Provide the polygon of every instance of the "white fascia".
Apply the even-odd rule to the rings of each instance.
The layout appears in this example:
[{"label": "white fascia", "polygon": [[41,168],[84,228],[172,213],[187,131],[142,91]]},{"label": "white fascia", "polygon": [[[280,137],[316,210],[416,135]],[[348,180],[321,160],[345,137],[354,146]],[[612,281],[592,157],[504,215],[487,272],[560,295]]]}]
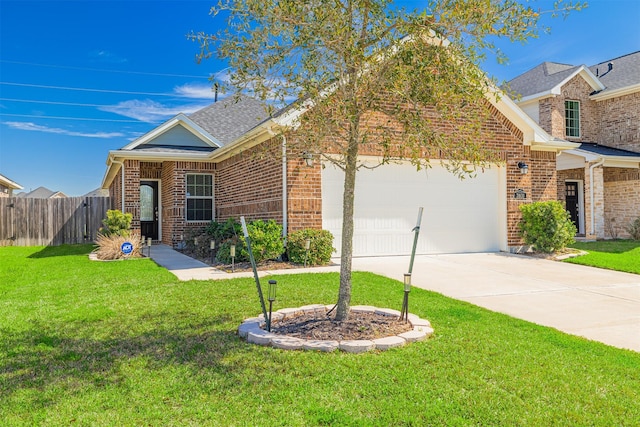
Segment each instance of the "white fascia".
[{"label": "white fascia", "polygon": [[635,93],[640,91],[640,83],[628,86],[614,90],[596,93],[596,94],[590,96],[590,99],[596,101],[601,101],[613,98],[627,95]]}]

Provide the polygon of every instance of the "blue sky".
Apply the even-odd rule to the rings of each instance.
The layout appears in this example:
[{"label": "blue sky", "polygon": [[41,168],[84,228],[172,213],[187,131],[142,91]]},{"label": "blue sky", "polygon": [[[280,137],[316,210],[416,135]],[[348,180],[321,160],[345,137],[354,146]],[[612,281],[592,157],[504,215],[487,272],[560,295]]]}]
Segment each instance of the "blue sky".
[{"label": "blue sky", "polygon": [[[196,64],[197,45],[185,37],[191,30],[213,32],[220,23],[208,14],[213,1],[62,1],[0,0],[0,173],[21,184],[27,191],[42,186],[71,195],[81,195],[101,186],[108,151],[119,148],[180,112],[190,113],[213,102],[208,76],[224,72],[225,64],[214,60]],[[509,65],[499,65],[491,60],[482,65],[485,71],[501,80],[508,80],[545,61],[590,65],[640,50],[640,0],[592,0],[584,11],[549,21],[553,32],[525,44],[501,44],[510,59]],[[546,10],[552,1],[531,2],[533,6]],[[412,7],[422,2],[406,0]]]}]

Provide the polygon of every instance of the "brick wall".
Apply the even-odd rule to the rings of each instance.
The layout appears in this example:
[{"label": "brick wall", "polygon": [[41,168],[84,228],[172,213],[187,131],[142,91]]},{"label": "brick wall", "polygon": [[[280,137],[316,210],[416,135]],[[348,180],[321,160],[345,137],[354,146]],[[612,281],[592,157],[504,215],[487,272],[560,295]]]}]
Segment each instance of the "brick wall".
[{"label": "brick wall", "polygon": [[[214,195],[217,190],[216,165],[210,162],[176,161],[164,161],[160,170],[161,178],[162,229],[162,240],[164,244],[172,245],[179,241],[191,231],[203,228],[209,224],[211,220],[203,221],[186,221],[186,174],[192,173],[213,174]],[[216,208],[216,200],[214,196],[214,213]]]},{"label": "brick wall", "polygon": [[115,176],[109,188],[109,192],[111,208],[113,210],[118,210],[122,211],[122,167]]},{"label": "brick wall", "polygon": [[610,147],[633,151],[640,153],[640,92],[597,102],[598,109],[597,111],[599,120],[598,138],[597,142]]},{"label": "brick wall", "polygon": [[[563,86],[561,95],[544,99],[539,102],[539,123],[541,127],[553,136],[577,142],[595,142],[610,147],[633,151],[640,153],[640,92],[630,94],[601,101],[593,101],[588,96],[594,91],[589,84],[580,76],[576,76]],[[576,138],[565,136],[564,100],[573,100],[580,101],[580,118],[581,136]]]},{"label": "brick wall", "polygon": [[231,217],[238,218],[244,215],[247,220],[254,219],[273,219],[282,224],[282,173],[281,138],[277,137],[242,152],[217,164],[216,173],[217,184],[215,194],[217,220],[223,221]]},{"label": "brick wall", "polygon": [[[606,221],[611,221],[611,225],[620,238],[626,238],[630,237],[626,229],[634,220],[640,216],[640,172],[638,169],[616,168],[604,168],[604,215]],[[613,237],[607,232],[605,237]]]},{"label": "brick wall", "polygon": [[132,230],[140,231],[140,183],[140,162],[137,160],[124,160],[125,176],[125,205],[123,211],[125,213],[131,213],[133,217],[131,225]]}]

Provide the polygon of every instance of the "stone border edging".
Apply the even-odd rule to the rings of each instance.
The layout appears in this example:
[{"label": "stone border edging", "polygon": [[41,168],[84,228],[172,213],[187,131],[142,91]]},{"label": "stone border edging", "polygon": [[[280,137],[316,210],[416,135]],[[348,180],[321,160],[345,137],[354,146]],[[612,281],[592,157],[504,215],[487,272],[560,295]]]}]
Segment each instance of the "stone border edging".
[{"label": "stone border edging", "polygon": [[[344,340],[340,341],[326,340],[309,340],[272,333],[261,328],[265,325],[264,315],[247,319],[238,327],[238,335],[251,343],[266,346],[271,346],[285,350],[308,350],[330,352],[340,350],[350,353],[363,353],[376,349],[382,351],[397,347],[401,347],[410,342],[421,341],[431,336],[434,332],[429,321],[409,313],[408,318],[413,330],[400,334],[371,340]],[[323,314],[332,309],[333,305],[314,304],[295,308],[284,308],[273,313],[272,322],[305,314]],[[352,306],[351,312],[366,312],[399,318],[401,313],[396,310],[384,308],[378,308],[371,306]]]}]

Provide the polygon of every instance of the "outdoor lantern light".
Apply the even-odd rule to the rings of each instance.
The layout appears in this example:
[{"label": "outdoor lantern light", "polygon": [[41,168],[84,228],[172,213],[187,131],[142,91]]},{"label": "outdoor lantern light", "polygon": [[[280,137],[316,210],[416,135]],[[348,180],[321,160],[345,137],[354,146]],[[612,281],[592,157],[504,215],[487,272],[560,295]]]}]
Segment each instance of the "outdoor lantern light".
[{"label": "outdoor lantern light", "polygon": [[211,264],[213,264],[214,258],[215,243],[215,240],[211,240],[210,243],[211,260]]},{"label": "outdoor lantern light", "polygon": [[150,236],[147,240],[148,250],[148,256],[151,257],[151,251],[152,239]]},{"label": "outdoor lantern light", "polygon": [[521,161],[519,162],[518,162],[517,166],[520,170],[521,174],[527,174],[528,172],[528,165],[525,163]]},{"label": "outdoor lantern light", "polygon": [[309,238],[308,237],[305,241],[305,254],[304,265],[305,269],[307,265],[308,254],[310,249],[311,239]]},{"label": "outdoor lantern light", "polygon": [[268,283],[268,293],[269,309],[269,313],[267,321],[267,331],[269,332],[271,331],[272,309],[273,302],[276,300],[276,295],[277,281],[275,280],[269,280]]},{"label": "outdoor lantern light", "polygon": [[306,165],[309,167],[313,167],[314,162],[313,155],[312,153],[308,152],[304,152],[302,155],[302,157],[305,161]]},{"label": "outdoor lantern light", "polygon": [[404,276],[404,291],[406,292],[410,292],[411,288],[411,274],[409,273],[405,273]]},{"label": "outdoor lantern light", "polygon": [[272,302],[276,300],[277,280],[269,280],[268,295],[268,299],[271,303]]}]

